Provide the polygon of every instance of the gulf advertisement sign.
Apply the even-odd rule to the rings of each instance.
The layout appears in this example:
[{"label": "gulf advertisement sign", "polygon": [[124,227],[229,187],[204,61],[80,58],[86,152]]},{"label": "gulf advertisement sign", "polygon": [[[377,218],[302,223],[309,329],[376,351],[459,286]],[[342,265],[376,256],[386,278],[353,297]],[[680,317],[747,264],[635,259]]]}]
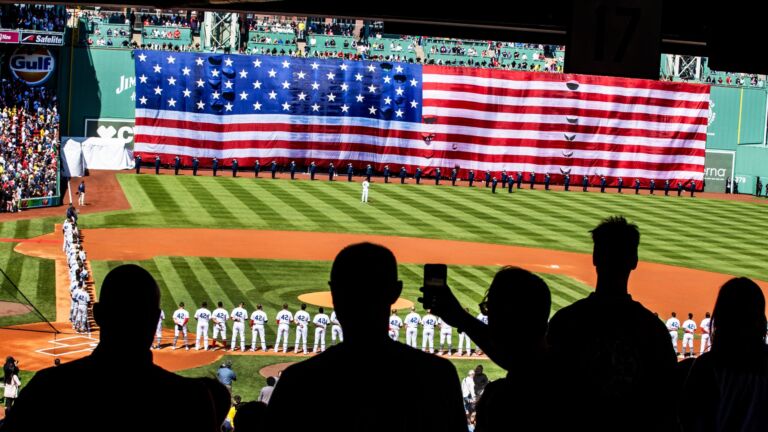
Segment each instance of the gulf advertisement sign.
[{"label": "gulf advertisement sign", "polygon": [[55,59],[51,52],[46,48],[42,47],[35,47],[33,48],[23,47],[15,50],[10,58],[9,65],[11,71],[14,77],[30,86],[35,86],[43,84],[54,74],[55,68]]}]

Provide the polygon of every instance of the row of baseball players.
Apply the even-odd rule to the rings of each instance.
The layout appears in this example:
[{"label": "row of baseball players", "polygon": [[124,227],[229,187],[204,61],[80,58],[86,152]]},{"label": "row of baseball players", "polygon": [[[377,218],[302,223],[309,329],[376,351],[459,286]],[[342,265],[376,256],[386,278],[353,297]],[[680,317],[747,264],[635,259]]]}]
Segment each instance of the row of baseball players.
[{"label": "row of baseball players", "polygon": [[694,320],[694,315],[688,312],[688,319],[681,324],[680,320],[676,316],[676,312],[672,312],[670,318],[666,320],[666,327],[669,332],[671,341],[677,355],[679,355],[678,346],[679,329],[683,329],[682,352],[685,357],[690,357],[695,356],[694,347],[694,336],[698,328],[701,333],[700,348],[699,355],[708,351],[711,347],[711,340],[710,336],[711,330],[711,316],[709,312],[706,312],[705,317],[698,325]]},{"label": "row of baseball players", "polygon": [[69,270],[71,304],[70,311],[70,320],[74,330],[78,333],[88,333],[90,330],[88,322],[88,308],[91,302],[91,297],[85,288],[85,284],[88,279],[89,274],[86,265],[86,254],[80,241],[79,233],[77,225],[72,219],[67,218],[62,225],[63,237],[63,250],[65,254]]},{"label": "row of baseball players", "polygon": [[[267,351],[267,342],[265,336],[265,328],[268,323],[268,317],[260,303],[249,316],[242,302],[230,312],[223,308],[223,303],[219,301],[215,310],[209,311],[207,302],[203,302],[198,310],[191,316],[182,302],[173,314],[174,332],[173,349],[177,348],[178,339],[181,335],[184,348],[189,350],[188,335],[188,323],[192,316],[197,320],[195,350],[209,350],[209,327],[213,327],[212,348],[216,347],[217,340],[225,350],[227,343],[227,321],[233,321],[230,349],[236,351],[238,335],[240,340],[240,351],[246,351],[245,332],[245,324],[248,320],[251,330],[251,344],[250,351],[256,351],[259,345],[262,351]],[[314,325],[313,353],[322,352],[326,347],[326,329],[331,324],[332,343],[343,342],[343,331],[334,311],[328,316],[321,306],[313,318],[306,310],[308,305],[302,304],[301,309],[294,314],[289,311],[287,304],[283,304],[283,308],[276,314],[275,321],[278,327],[273,351],[277,353],[282,341],[284,354],[288,349],[290,325],[295,324],[294,352],[298,354],[300,347],[304,355],[308,353],[307,346],[309,327]],[[426,315],[420,316],[412,306],[410,313],[402,320],[394,309],[389,319],[389,336],[395,341],[399,340],[400,331],[404,326],[406,330],[406,344],[418,349],[418,330],[422,326],[422,350],[434,353],[434,339],[436,326],[440,328],[440,340],[439,351],[442,355],[446,346],[448,355],[452,355],[452,327],[428,311]],[[461,356],[465,352],[471,356],[471,341],[466,334],[460,332],[457,354]],[[162,336],[162,323],[166,315],[161,311],[156,333],[156,344],[153,348],[160,349]],[[487,316],[481,313],[477,318],[487,324]]]}]

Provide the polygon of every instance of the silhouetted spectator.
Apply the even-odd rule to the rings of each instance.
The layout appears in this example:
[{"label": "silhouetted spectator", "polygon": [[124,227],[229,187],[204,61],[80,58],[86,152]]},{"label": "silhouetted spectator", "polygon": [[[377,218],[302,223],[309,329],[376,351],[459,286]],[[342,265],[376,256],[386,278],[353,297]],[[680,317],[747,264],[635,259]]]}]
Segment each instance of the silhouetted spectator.
[{"label": "silhouetted spectator", "polygon": [[558,311],[552,318],[549,325],[548,340],[557,364],[564,401],[558,408],[574,430],[666,431],[676,429],[675,411],[678,405],[669,402],[665,396],[678,393],[673,383],[676,360],[666,328],[653,314],[628,294],[627,287],[630,274],[637,266],[640,234],[636,226],[628,223],[623,217],[610,217],[591,231],[594,243],[593,260],[597,273],[597,285],[594,293]]},{"label": "silhouetted spectator", "polygon": [[254,401],[244,403],[239,406],[234,418],[234,427],[237,432],[249,432],[266,431],[265,425],[265,421],[267,413],[267,405],[261,402],[252,402]]},{"label": "silhouetted spectator", "polygon": [[[332,266],[329,284],[336,314],[345,332],[343,342],[312,358],[287,368],[275,388],[268,408],[269,418],[267,430],[276,430],[296,415],[296,397],[310,389],[322,389],[322,395],[301,406],[302,417],[309,420],[324,419],[315,424],[314,428],[337,432],[378,430],[391,432],[406,431],[463,432],[467,430],[458,375],[450,361],[422,352],[390,339],[388,335],[388,319],[391,307],[402,291],[402,282],[398,280],[396,259],[390,250],[378,245],[362,243],[346,247],[337,256]],[[409,390],[414,392],[412,403],[398,405],[398,401],[410,400]],[[407,389],[400,384],[407,379]]]},{"label": "silhouetted spectator", "polygon": [[5,414],[7,416],[13,406],[16,399],[17,399],[21,383],[18,374],[19,374],[18,361],[11,356],[8,356],[3,368],[4,378],[3,382],[4,386]]},{"label": "silhouetted spectator", "polygon": [[683,400],[695,401],[695,406],[681,411],[681,422],[686,432],[715,431],[736,431],[747,432],[768,430],[768,350],[765,344],[766,329],[765,298],[759,286],[749,279],[741,277],[729,280],[720,289],[712,315],[712,345],[710,351],[700,356],[693,364],[685,386]]},{"label": "silhouetted spectator", "polygon": [[475,386],[475,391],[478,398],[482,396],[483,392],[488,384],[489,383],[489,379],[486,374],[484,374],[482,365],[478,365],[475,370],[474,378]]},{"label": "silhouetted spectator", "polygon": [[[216,399],[209,390],[209,386],[218,384],[198,379],[183,378],[153,364],[150,348],[160,313],[160,294],[156,282],[147,271],[135,265],[123,265],[111,270],[103,281],[99,302],[93,305],[93,316],[101,331],[101,340],[90,356],[38,372],[22,391],[1,431],[76,431],[80,432],[114,430],[186,430],[219,431]],[[73,405],[62,401],[87,401],[88,412],[87,419],[73,414]],[[141,405],[139,413],[126,413],[126,406],[118,401],[132,401]]]},{"label": "silhouetted spectator", "polygon": [[275,385],[276,381],[275,377],[268,377],[266,381],[266,386],[261,389],[258,397],[258,401],[268,405]]}]

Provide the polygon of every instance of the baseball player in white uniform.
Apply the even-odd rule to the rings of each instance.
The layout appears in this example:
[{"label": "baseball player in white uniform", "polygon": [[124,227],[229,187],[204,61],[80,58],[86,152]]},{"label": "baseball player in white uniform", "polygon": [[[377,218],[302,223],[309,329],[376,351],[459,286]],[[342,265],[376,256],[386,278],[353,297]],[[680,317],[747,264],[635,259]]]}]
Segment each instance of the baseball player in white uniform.
[{"label": "baseball player in white uniform", "polygon": [[398,341],[399,337],[399,332],[403,325],[402,319],[396,314],[396,310],[392,310],[389,319],[389,335],[392,340]]},{"label": "baseball player in white uniform", "polygon": [[230,316],[228,311],[223,308],[223,304],[220,300],[217,304],[217,308],[212,312],[213,326],[213,332],[212,337],[214,348],[218,340],[225,351],[227,347],[227,322]]},{"label": "baseball player in white uniform", "polygon": [[440,355],[445,354],[444,346],[447,345],[447,355],[450,356],[452,355],[452,336],[453,328],[440,318],[438,318],[438,323],[437,323],[440,328],[440,344],[439,351]]},{"label": "baseball player in white uniform", "polygon": [[[488,318],[486,314],[481,310],[479,314],[475,317],[486,325],[488,325]],[[478,355],[482,355],[482,351],[479,346],[476,345],[475,353]]]},{"label": "baseball player in white uniform", "polygon": [[426,315],[422,317],[421,321],[422,327],[422,351],[427,352],[427,345],[429,345],[429,352],[434,354],[434,330],[437,323],[437,317],[431,314],[431,310],[428,310]]},{"label": "baseball player in white uniform", "polygon": [[[471,340],[465,332],[460,332],[458,339],[458,348],[457,352],[458,356],[462,356],[464,347],[465,347],[468,356],[471,356]],[[469,308],[465,308],[466,312],[470,313]]]},{"label": "baseball player in white uniform", "polygon": [[419,314],[415,312],[415,307],[411,307],[411,312],[407,315],[405,319],[406,333],[406,345],[417,348],[418,344],[417,340],[418,332],[418,326],[421,322],[421,318]]},{"label": "baseball player in white uniform", "polygon": [[314,342],[313,353],[317,353],[319,346],[321,352],[325,351],[326,339],[326,332],[327,326],[330,322],[330,318],[324,313],[324,309],[322,307],[318,309],[318,314],[316,314],[312,321],[315,327]]},{"label": "baseball player in white uniform", "polygon": [[311,316],[306,311],[307,304],[301,304],[301,310],[296,312],[294,316],[294,321],[296,325],[295,348],[293,353],[298,353],[299,347],[302,344],[303,353],[307,354],[307,340],[309,324],[311,320]]},{"label": "baseball player in white uniform", "polygon": [[287,310],[288,306],[287,304],[283,304],[283,308],[276,316],[276,321],[278,325],[276,341],[274,348],[274,352],[278,352],[279,345],[282,338],[283,342],[283,353],[287,352],[289,328],[290,324],[293,320],[293,316],[291,312]]},{"label": "baseball player in white uniform", "polygon": [[362,197],[361,202],[366,203],[368,202],[368,198],[369,190],[370,183],[366,180],[365,179],[362,183]]},{"label": "baseball player in white uniform", "polygon": [[238,306],[231,312],[230,318],[234,321],[232,333],[231,346],[232,351],[236,350],[236,341],[238,334],[240,337],[240,346],[241,352],[245,351],[245,339],[244,328],[245,322],[248,318],[248,314],[244,307],[244,302],[240,302]]},{"label": "baseball player in white uniform", "polygon": [[330,318],[332,325],[332,343],[336,345],[337,337],[339,342],[343,342],[343,330],[340,324],[334,311],[333,310]]},{"label": "baseball player in white uniform", "polygon": [[676,313],[672,312],[671,316],[666,322],[666,326],[669,332],[670,338],[671,338],[671,342],[675,351],[676,355],[679,353],[678,346],[678,331],[680,327],[680,321],[676,317]]},{"label": "baseball player in white uniform", "polygon": [[75,322],[78,333],[88,333],[88,317],[87,312],[90,301],[90,296],[86,290],[82,287],[78,287],[75,291],[75,299],[77,303],[77,306],[75,314]]},{"label": "baseball player in white uniform", "polygon": [[683,337],[683,353],[686,358],[688,357],[695,356],[694,347],[694,336],[697,326],[693,318],[693,314],[688,312],[688,319],[683,323],[682,327],[684,332]]},{"label": "baseball player in white uniform", "polygon": [[262,352],[267,350],[265,335],[265,325],[267,324],[268,320],[267,314],[263,310],[262,304],[258,304],[255,311],[251,315],[250,319],[252,330],[252,345],[250,351],[255,351],[256,349],[257,340],[261,341]]},{"label": "baseball player in white uniform", "polygon": [[211,311],[207,307],[207,302],[203,302],[200,308],[195,312],[194,317],[197,321],[195,350],[199,350],[201,338],[203,339],[203,346],[204,350],[208,351],[208,337],[209,321],[211,318]]},{"label": "baseball player in white uniform", "polygon": [[174,312],[173,317],[174,322],[175,326],[175,335],[173,343],[173,350],[177,349],[176,345],[181,332],[183,335],[183,340],[185,349],[189,351],[188,340],[188,335],[187,324],[189,320],[189,313],[184,309],[185,303],[181,302],[178,309]]},{"label": "baseball player in white uniform", "polygon": [[165,317],[164,311],[161,309],[156,331],[156,345],[151,348],[156,349],[160,349],[162,337],[162,322],[164,321]]},{"label": "baseball player in white uniform", "polygon": [[699,326],[701,331],[700,355],[708,351],[711,347],[710,331],[711,331],[710,324],[711,326],[711,317],[710,312],[705,312],[705,318],[701,322]]}]

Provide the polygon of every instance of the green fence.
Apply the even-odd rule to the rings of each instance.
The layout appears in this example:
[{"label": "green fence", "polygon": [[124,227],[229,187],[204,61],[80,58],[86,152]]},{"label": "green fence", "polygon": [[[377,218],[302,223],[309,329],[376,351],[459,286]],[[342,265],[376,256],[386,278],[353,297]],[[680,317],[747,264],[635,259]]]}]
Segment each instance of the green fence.
[{"label": "green fence", "polygon": [[761,89],[733,88],[714,86],[711,89],[711,107],[710,121],[707,132],[707,149],[734,150],[740,145],[746,145],[763,144],[766,130],[766,91]]}]

